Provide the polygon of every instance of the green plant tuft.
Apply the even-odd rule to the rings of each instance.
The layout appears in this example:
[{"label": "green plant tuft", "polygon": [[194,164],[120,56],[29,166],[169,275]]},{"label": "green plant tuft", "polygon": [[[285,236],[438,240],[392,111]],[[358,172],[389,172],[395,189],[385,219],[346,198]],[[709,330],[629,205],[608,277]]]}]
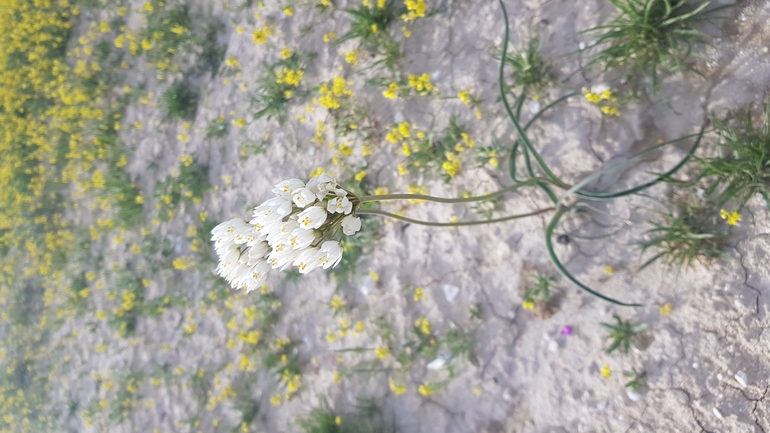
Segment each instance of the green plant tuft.
[{"label": "green plant tuft", "polygon": [[618,314],[612,314],[616,324],[602,323],[599,324],[611,332],[605,337],[612,342],[605,352],[609,354],[619,349],[622,353],[627,354],[631,347],[636,347],[634,340],[636,335],[647,329],[647,324],[643,323],[634,325],[629,321],[624,321]]},{"label": "green plant tuft", "polygon": [[726,203],[732,201],[736,203],[739,210],[750,199],[758,193],[770,204],[770,102],[768,102],[761,117],[761,125],[756,129],[753,124],[750,109],[746,116],[744,126],[732,125],[725,120],[713,119],[714,128],[721,140],[719,147],[721,155],[713,158],[705,158],[697,160],[703,168],[699,179],[707,183],[706,192],[709,196],[716,194],[717,207],[721,207]]},{"label": "green plant tuft", "polygon": [[687,0],[610,0],[617,9],[619,14],[607,24],[601,25],[584,32],[589,38],[596,40],[595,48],[598,52],[587,66],[600,63],[605,69],[619,67],[633,80],[640,76],[652,77],[654,91],[659,92],[659,73],[664,72],[674,72],[684,70],[694,70],[688,62],[696,46],[708,44],[709,35],[695,29],[696,24],[709,20],[720,7],[707,10],[708,1],[697,4]]}]

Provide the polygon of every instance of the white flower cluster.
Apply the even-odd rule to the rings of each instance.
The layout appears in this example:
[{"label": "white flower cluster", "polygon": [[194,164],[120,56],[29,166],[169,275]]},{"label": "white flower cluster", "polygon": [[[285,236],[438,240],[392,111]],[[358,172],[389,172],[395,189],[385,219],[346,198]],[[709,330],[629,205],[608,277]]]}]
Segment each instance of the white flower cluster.
[{"label": "white flower cluster", "polygon": [[327,269],[338,265],[343,253],[338,241],[332,240],[340,230],[346,235],[354,235],[361,227],[361,220],[353,214],[358,203],[356,197],[338,186],[335,180],[324,173],[304,183],[298,179],[290,179],[278,183],[272,191],[276,197],[267,200],[254,209],[253,218],[248,222],[237,218],[218,225],[211,231],[220,263],[215,271],[230,283],[232,287],[249,291],[254,290],[264,282],[270,269],[284,270],[293,264],[302,275],[320,267]]}]

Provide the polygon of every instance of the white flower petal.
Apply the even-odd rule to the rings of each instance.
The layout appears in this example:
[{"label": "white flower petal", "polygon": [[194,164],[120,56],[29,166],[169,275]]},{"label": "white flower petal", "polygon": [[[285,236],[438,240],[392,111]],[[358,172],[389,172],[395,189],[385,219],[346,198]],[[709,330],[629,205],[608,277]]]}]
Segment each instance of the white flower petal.
[{"label": "white flower petal", "polygon": [[361,222],[360,218],[352,215],[347,215],[342,221],[343,234],[348,235],[352,235],[359,231],[361,227]]}]

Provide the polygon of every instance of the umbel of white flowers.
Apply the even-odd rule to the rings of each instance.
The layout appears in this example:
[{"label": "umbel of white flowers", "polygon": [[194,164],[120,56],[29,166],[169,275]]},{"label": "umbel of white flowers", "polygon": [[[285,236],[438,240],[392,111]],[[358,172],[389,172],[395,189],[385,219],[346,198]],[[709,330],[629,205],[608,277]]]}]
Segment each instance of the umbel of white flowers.
[{"label": "umbel of white flowers", "polygon": [[234,288],[250,291],[260,286],[265,280],[270,269],[284,270],[294,265],[303,275],[317,268],[327,269],[338,265],[342,257],[343,251],[338,241],[333,240],[341,231],[346,235],[354,235],[361,227],[361,220],[354,214],[360,202],[355,195],[339,187],[335,179],[322,174],[305,183],[298,179],[283,180],[271,190],[275,197],[268,199],[254,209],[253,218],[248,222],[238,218],[220,224],[212,230],[212,238],[220,261],[215,271]]}]

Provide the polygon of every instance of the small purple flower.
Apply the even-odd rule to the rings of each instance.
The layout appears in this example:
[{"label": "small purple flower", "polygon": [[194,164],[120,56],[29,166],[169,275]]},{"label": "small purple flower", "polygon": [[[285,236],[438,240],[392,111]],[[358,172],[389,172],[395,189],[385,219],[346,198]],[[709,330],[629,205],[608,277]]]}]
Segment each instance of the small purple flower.
[{"label": "small purple flower", "polygon": [[566,325],[561,329],[561,333],[564,335],[571,335],[573,330],[572,331],[572,327],[568,325]]}]

